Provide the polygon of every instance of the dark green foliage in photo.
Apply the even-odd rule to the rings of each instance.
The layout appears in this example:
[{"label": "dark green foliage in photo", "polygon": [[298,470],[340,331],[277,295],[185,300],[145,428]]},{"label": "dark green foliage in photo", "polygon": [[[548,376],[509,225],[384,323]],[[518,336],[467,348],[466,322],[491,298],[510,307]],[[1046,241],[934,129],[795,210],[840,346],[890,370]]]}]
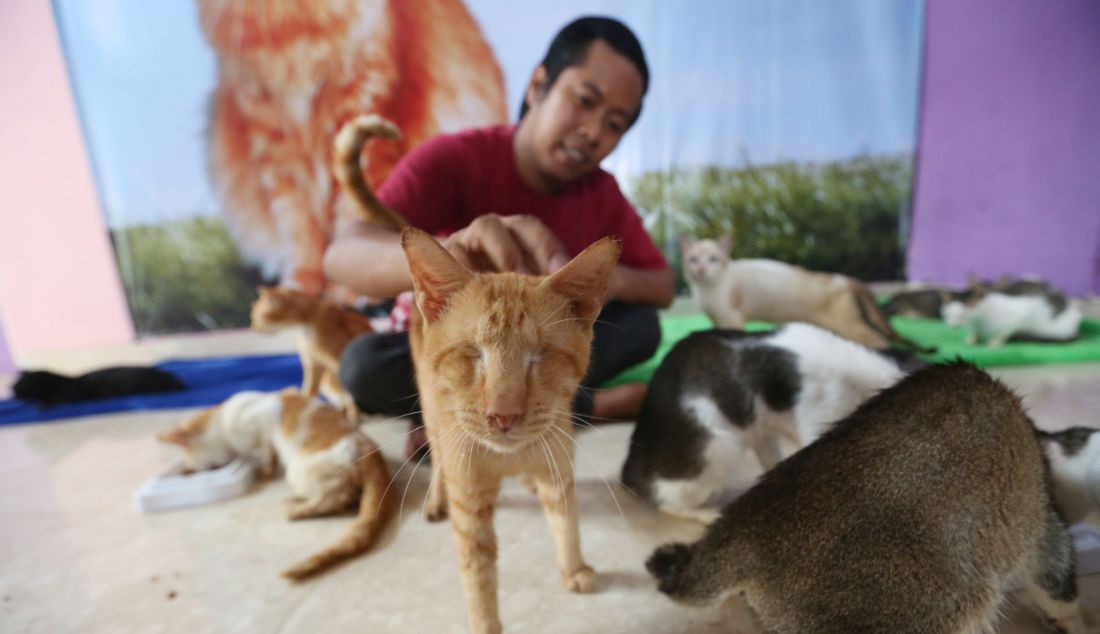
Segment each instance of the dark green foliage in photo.
[{"label": "dark green foliage in photo", "polygon": [[113,230],[112,237],[136,332],[140,335],[248,327],[250,304],[256,297],[256,286],[262,282],[258,269],[243,263],[221,218],[197,216],[189,219],[153,226],[138,226]]},{"label": "dark green foliage in photo", "polygon": [[867,281],[904,280],[904,224],[907,220],[911,186],[911,154],[888,156],[863,156],[848,160],[817,164],[794,162],[734,169],[718,168],[678,169],[668,172],[647,173],[634,181],[630,193],[656,242],[678,268],[679,262],[678,238],[681,234],[714,238],[732,229],[734,233],[733,257],[770,258],[816,270],[844,273]]}]

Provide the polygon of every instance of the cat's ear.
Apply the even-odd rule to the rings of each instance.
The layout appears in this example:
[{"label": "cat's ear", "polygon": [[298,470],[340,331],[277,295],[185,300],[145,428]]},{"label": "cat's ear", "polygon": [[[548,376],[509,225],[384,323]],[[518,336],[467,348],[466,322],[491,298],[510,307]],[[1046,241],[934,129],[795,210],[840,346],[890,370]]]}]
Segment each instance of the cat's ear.
[{"label": "cat's ear", "polygon": [[600,311],[610,275],[619,258],[621,250],[621,241],[611,237],[606,237],[589,246],[558,271],[543,280],[541,284],[571,299],[576,316],[586,319],[594,319]]},{"label": "cat's ear", "polygon": [[731,255],[733,244],[733,234],[732,231],[723,233],[718,239],[718,243],[723,253],[727,256]]},{"label": "cat's ear", "polygon": [[679,245],[681,253],[686,253],[697,241],[695,237],[691,235],[682,235],[679,240]]},{"label": "cat's ear", "polygon": [[409,226],[401,233],[401,241],[413,280],[417,306],[428,323],[435,321],[446,307],[450,297],[470,280],[473,274],[466,269],[431,236],[423,231]]},{"label": "cat's ear", "polygon": [[186,448],[189,444],[189,438],[186,432],[177,428],[159,433],[158,438],[161,442],[180,445]]}]

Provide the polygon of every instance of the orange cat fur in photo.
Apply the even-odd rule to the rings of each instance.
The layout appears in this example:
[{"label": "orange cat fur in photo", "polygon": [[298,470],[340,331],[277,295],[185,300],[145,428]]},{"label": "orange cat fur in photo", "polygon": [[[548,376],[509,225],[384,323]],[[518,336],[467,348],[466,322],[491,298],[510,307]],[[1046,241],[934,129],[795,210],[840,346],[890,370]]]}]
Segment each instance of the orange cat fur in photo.
[{"label": "orange cat fur in photo", "polygon": [[402,141],[374,146],[367,151],[366,181],[377,186],[407,149],[436,134],[507,121],[503,76],[493,52],[461,0],[363,0],[346,2],[298,0],[197,0],[202,30],[218,57],[218,83],[212,98],[208,136],[208,167],[231,233],[245,257],[262,264],[266,275],[278,275],[281,283],[314,295],[326,290],[321,261],[335,224],[350,211],[351,202],[339,188],[328,166],[333,139],[342,124],[362,112],[376,113],[395,123],[404,133]]},{"label": "orange cat fur in photo", "polygon": [[422,231],[408,227],[401,236],[413,279],[417,306],[410,323],[410,341],[426,428],[432,449],[432,478],[428,493],[428,519],[438,520],[450,515],[467,607],[470,631],[476,634],[500,632],[496,562],[497,545],[492,518],[503,477],[518,476],[533,483],[555,540],[558,567],[564,587],[575,592],[594,592],[597,573],[582,559],[572,463],[575,449],[571,403],[588,366],[593,330],[611,270],[618,261],[621,244],[607,237],[590,246],[564,267],[544,278],[513,273],[472,273],[460,265],[437,241]]}]

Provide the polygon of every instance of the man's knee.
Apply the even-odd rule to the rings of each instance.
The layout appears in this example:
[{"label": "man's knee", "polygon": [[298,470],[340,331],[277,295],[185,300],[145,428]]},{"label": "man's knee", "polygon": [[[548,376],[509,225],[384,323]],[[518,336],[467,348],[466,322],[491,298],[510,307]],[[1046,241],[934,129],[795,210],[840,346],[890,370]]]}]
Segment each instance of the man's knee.
[{"label": "man's knee", "polygon": [[394,402],[415,393],[412,364],[406,336],[402,333],[389,334],[365,334],[351,341],[345,348],[341,357],[339,374],[340,382],[352,395],[361,409],[368,412],[386,413],[394,407]]},{"label": "man's knee", "polygon": [[657,352],[661,341],[661,329],[658,309],[654,306],[648,305],[637,305],[636,324],[631,328],[631,332],[636,333],[638,344],[637,348],[640,358],[639,362],[649,359]]},{"label": "man's knee", "polygon": [[616,346],[620,351],[624,361],[632,365],[647,360],[655,354],[661,341],[661,333],[658,309],[654,306],[645,304],[623,304],[611,305],[615,312],[610,317],[607,333],[619,340]]}]

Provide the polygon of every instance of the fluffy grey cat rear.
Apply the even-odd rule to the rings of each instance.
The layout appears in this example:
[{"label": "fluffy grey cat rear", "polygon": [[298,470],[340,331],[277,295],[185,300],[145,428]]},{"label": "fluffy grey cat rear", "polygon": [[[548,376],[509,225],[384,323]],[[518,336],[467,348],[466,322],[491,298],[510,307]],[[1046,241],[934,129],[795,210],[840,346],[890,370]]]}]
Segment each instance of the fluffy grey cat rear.
[{"label": "fluffy grey cat rear", "polygon": [[876,632],[903,634],[958,634],[988,631],[1008,590],[1021,580],[1038,607],[1058,627],[1071,634],[1088,632],[1078,605],[1073,544],[1052,502],[1049,469],[1033,426],[1016,395],[977,368],[962,363],[919,370],[873,398],[810,445],[765,474],[759,484],[728,506],[698,543],[662,546],[646,562],[663,593],[683,603],[704,604],[741,594],[767,632],[821,634]]}]

